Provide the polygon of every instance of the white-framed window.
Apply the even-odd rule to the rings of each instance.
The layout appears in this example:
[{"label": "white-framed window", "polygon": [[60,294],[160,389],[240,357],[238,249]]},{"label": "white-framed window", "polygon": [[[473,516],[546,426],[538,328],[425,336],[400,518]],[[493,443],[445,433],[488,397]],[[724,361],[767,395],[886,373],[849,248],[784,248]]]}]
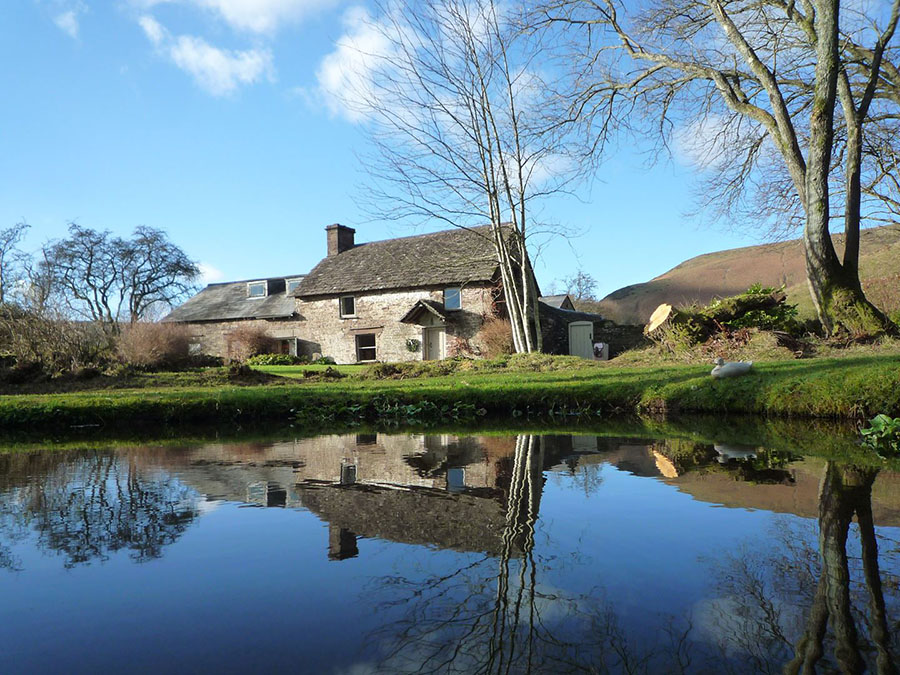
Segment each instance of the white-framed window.
[{"label": "white-framed window", "polygon": [[302,279],[286,279],[286,293],[290,294],[297,289],[302,281]]},{"label": "white-framed window", "polygon": [[451,288],[445,288],[443,292],[443,303],[446,310],[461,310],[461,289],[458,287],[453,287]]},{"label": "white-framed window", "polygon": [[357,360],[358,362],[375,361],[377,357],[376,350],[376,336],[373,332],[366,334],[355,335]]},{"label": "white-framed window", "polygon": [[355,296],[344,296],[339,299],[339,309],[341,317],[352,317],[356,316],[355,300]]},{"label": "white-framed window", "polygon": [[257,282],[251,282],[247,284],[247,294],[249,298],[264,298],[267,294],[267,281],[259,281]]}]

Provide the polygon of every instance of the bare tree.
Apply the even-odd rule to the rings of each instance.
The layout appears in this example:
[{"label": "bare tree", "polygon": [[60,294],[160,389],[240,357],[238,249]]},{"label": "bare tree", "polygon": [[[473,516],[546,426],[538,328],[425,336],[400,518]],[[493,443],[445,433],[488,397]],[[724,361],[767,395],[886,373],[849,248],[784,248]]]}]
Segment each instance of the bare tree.
[{"label": "bare tree", "polygon": [[[354,89],[353,104],[364,119],[376,152],[367,164],[372,176],[370,202],[376,215],[393,219],[424,218],[443,221],[491,238],[502,279],[502,288],[517,353],[541,350],[537,287],[528,250],[529,238],[535,231],[533,201],[564,189],[579,174],[580,156],[559,116],[565,114],[565,102],[550,100],[541,58],[545,53],[540,41],[518,29],[516,23],[492,0],[402,1],[383,6],[371,25],[382,46],[376,54],[366,54],[371,69],[368,77]],[[489,223],[489,235],[472,227]]]},{"label": "bare tree", "polygon": [[596,292],[597,282],[595,278],[583,270],[579,269],[576,273],[564,280],[564,284],[566,288],[566,292],[571,295],[578,301],[596,301]]},{"label": "bare tree", "polygon": [[26,222],[21,222],[11,227],[0,230],[0,305],[7,303],[10,290],[21,278],[17,272],[21,271],[19,264],[23,256],[17,247],[30,227]]},{"label": "bare tree", "polygon": [[[803,224],[808,284],[821,322],[829,334],[842,326],[855,333],[874,333],[895,328],[864,296],[858,276],[859,232],[864,215],[875,217],[875,206],[862,210],[862,194],[873,198],[890,210],[898,207],[896,133],[900,119],[900,73],[896,66],[900,49],[894,42],[900,0],[871,4],[869,14],[841,7],[839,0],[656,0],[638,5],[612,0],[549,0],[536,10],[538,24],[570,27],[584,58],[575,76],[574,111],[596,122],[602,141],[616,130],[653,131],[664,147],[676,143],[694,153],[706,176],[706,203],[718,206],[720,216],[742,211],[771,224]],[[843,219],[846,244],[842,260],[837,254],[829,231],[833,221]]]},{"label": "bare tree", "polygon": [[73,313],[114,328],[121,320],[138,321],[156,304],[172,305],[193,290],[193,281],[200,274],[196,264],[160,230],[144,227],[137,228],[131,240],[114,237],[107,231],[100,232],[71,223],[68,238],[46,245],[33,276],[38,287],[51,286]]}]

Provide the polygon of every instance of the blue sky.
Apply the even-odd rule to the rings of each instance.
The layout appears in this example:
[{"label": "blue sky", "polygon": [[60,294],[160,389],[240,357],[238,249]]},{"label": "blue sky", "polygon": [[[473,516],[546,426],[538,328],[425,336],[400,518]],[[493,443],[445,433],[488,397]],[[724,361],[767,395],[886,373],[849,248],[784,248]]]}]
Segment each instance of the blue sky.
[{"label": "blue sky", "polygon": [[[365,134],[323,91],[323,60],[333,54],[361,4],[326,0],[3,0],[0,11],[0,83],[6,104],[0,108],[0,228],[25,220],[33,226],[24,247],[34,249],[48,238],[64,236],[68,221],[125,235],[139,224],[162,228],[204,268],[211,281],[306,272],[325,254],[324,226],[337,221],[357,228],[358,242],[427,231],[370,219],[356,201],[366,177],[357,156],[366,150]],[[543,288],[580,267],[597,278],[600,296],[625,285],[646,280],[697,254],[759,242],[756,237],[703,226],[683,214],[691,208],[692,169],[685,163],[669,159],[648,170],[641,146],[623,142],[575,197],[558,197],[543,206],[544,214],[583,235],[551,242],[542,250],[536,265]]]}]

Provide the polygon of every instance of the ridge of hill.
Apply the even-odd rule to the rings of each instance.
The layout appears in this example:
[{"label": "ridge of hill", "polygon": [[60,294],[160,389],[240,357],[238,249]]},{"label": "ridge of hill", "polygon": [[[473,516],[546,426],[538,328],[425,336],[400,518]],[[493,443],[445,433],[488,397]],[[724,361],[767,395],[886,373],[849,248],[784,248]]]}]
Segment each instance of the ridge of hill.
[{"label": "ridge of hill", "polygon": [[[815,316],[806,281],[804,257],[801,240],[795,240],[739,248],[705,254],[689,259],[650,281],[623,287],[609,294],[597,303],[591,303],[589,308],[620,324],[644,325],[656,307],[664,302],[676,305],[695,303],[706,304],[714,298],[734,295],[742,292],[755,283],[776,287],[785,286],[789,303],[797,304],[801,319]],[[862,230],[861,234],[860,273],[864,288],[870,300],[891,315],[900,310],[900,223]],[[840,256],[844,246],[844,234],[837,234],[832,237]]]}]

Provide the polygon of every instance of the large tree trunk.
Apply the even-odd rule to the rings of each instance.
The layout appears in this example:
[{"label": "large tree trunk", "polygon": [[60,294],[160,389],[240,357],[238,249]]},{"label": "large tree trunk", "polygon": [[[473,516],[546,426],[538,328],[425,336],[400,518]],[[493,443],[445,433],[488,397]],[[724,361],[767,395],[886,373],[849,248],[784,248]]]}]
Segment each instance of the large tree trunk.
[{"label": "large tree trunk", "polygon": [[857,336],[877,334],[895,329],[889,320],[864,297],[858,274],[860,212],[859,197],[859,146],[858,127],[850,130],[848,168],[850,172],[847,194],[846,240],[845,265],[841,265],[831,239],[830,230],[829,178],[832,158],[834,110],[837,99],[839,64],[838,26],[839,0],[816,0],[815,27],[817,33],[815,80],[812,110],[810,116],[810,135],[806,177],[806,224],[803,237],[808,283],[816,311],[825,331],[829,335],[842,328]]}]

